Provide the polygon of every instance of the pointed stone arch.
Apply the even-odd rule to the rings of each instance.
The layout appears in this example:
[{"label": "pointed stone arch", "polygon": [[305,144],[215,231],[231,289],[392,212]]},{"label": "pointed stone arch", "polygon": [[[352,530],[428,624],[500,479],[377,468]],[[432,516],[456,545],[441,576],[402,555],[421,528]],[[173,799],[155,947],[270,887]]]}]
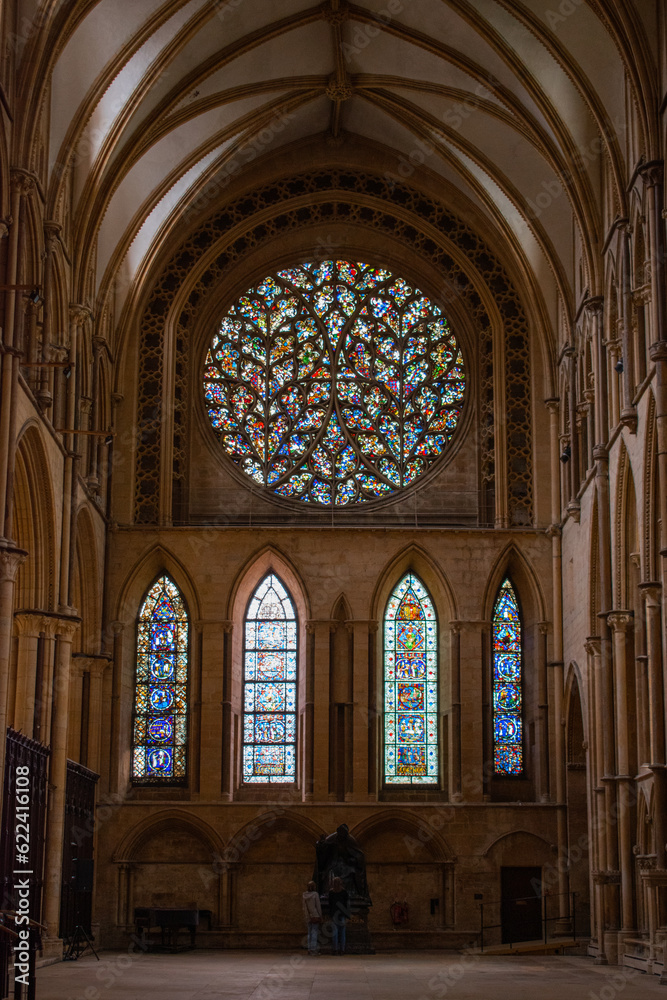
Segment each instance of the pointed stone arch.
[{"label": "pointed stone arch", "polygon": [[119,588],[114,610],[116,620],[126,624],[134,621],[145,596],[152,584],[164,573],[171,577],[181,592],[185,600],[191,620],[197,620],[201,614],[201,603],[196,585],[189,571],[181,560],[169,549],[159,542],[150,546],[134,565]]},{"label": "pointed stone arch", "polygon": [[398,552],[386,563],[379,576],[371,598],[370,618],[378,621],[382,619],[387,602],[393,589],[406,572],[412,571],[420,578],[430,594],[435,606],[439,621],[444,622],[457,619],[459,613],[454,591],[444,571],[420,544],[411,543]]},{"label": "pointed stone arch", "polygon": [[59,532],[56,516],[51,469],[40,431],[36,423],[29,422],[22,430],[18,441],[13,485],[12,518],[11,534],[19,547],[28,551],[28,557],[18,571],[14,605],[20,609],[55,611],[58,603],[56,542]]},{"label": "pointed stone arch", "polygon": [[481,619],[491,620],[499,589],[504,579],[509,576],[517,593],[522,615],[524,626],[546,620],[547,616],[546,610],[547,604],[544,593],[537,574],[529,558],[524,555],[512,540],[504,548],[497,557],[488,575],[486,588],[483,597]]}]

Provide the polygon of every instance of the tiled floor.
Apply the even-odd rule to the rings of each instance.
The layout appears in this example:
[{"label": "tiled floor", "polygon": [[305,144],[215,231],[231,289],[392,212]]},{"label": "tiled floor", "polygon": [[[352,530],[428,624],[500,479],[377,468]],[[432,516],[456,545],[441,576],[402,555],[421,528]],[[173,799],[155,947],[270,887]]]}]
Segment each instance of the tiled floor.
[{"label": "tiled floor", "polygon": [[551,1000],[638,1000],[645,997],[667,998],[667,987],[659,985],[658,977],[636,974],[628,969],[595,966],[590,959],[575,957],[468,957],[450,953],[404,953],[367,956],[308,956],[304,953],[195,951],[176,955],[102,953],[99,963],[91,956],[37,970],[37,995],[40,1000],[248,1000],[411,1000]]}]

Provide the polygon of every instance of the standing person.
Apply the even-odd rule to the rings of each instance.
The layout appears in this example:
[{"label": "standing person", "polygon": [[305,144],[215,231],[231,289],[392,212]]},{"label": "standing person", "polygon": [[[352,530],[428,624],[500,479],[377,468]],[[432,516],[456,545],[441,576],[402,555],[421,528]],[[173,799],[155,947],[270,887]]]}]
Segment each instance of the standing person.
[{"label": "standing person", "polygon": [[318,936],[319,926],[322,922],[322,912],[320,898],[314,881],[308,883],[307,890],[302,895],[302,907],[307,926],[307,940],[308,954],[315,955],[319,954],[318,943]]},{"label": "standing person", "polygon": [[342,955],[345,951],[346,941],[346,924],[350,914],[349,895],[342,882],[341,878],[337,877],[333,880],[331,891],[329,891],[329,911],[333,926],[333,953]]}]

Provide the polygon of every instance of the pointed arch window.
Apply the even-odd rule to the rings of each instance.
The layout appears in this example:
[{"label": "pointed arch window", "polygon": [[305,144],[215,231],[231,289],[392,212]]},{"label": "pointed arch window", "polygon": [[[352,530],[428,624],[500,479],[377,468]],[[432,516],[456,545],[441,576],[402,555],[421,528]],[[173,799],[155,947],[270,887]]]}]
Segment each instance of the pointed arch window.
[{"label": "pointed arch window", "polygon": [[436,785],[439,779],[437,621],[433,604],[424,586],[414,574],[408,572],[390,595],[384,618],[384,775],[386,784]]},{"label": "pointed arch window", "polygon": [[151,587],[140,609],[137,624],[137,648],[132,760],[132,778],[140,782],[184,782],[187,771],[187,694],[189,655],[189,620],[184,600],[176,585],[167,575],[163,575]]},{"label": "pointed arch window", "polygon": [[251,783],[296,782],[297,623],[294,605],[286,588],[275,574],[269,573],[259,585],[250,601],[244,625],[244,705],[243,728],[243,781]]},{"label": "pointed arch window", "polygon": [[494,606],[492,635],[493,647],[493,719],[494,773],[498,775],[521,775],[524,769],[522,715],[522,629],[519,605],[515,591],[509,579],[505,579],[501,586]]}]

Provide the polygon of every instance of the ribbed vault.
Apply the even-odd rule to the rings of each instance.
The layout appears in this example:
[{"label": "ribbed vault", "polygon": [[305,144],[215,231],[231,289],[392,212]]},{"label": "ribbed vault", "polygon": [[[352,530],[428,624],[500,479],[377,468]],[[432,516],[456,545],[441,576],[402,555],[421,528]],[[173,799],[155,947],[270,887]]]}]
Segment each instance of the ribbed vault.
[{"label": "ribbed vault", "polygon": [[[586,0],[506,2],[502,0],[365,0],[361,2],[293,0],[141,0],[121,5],[112,0],[37,5],[25,0],[25,16],[15,33],[21,96],[27,109],[16,152],[21,161],[48,159],[47,215],[68,230],[79,299],[122,306],[156,251],[180,224],[184,212],[216,178],[219,187],[234,184],[248,164],[289,148],[298,163],[300,147],[315,137],[338,146],[362,141],[371,159],[374,145],[390,151],[397,180],[425,168],[456,191],[461,203],[472,205],[540,290],[552,329],[574,310],[573,263],[578,246],[583,248],[586,272],[580,279],[593,295],[601,291],[599,248],[605,240],[601,204],[613,205],[612,215],[625,216],[627,164],[654,157],[658,138],[645,115],[631,133],[620,107],[653,107],[657,4]],[[37,138],[48,120],[48,148]]]}]

